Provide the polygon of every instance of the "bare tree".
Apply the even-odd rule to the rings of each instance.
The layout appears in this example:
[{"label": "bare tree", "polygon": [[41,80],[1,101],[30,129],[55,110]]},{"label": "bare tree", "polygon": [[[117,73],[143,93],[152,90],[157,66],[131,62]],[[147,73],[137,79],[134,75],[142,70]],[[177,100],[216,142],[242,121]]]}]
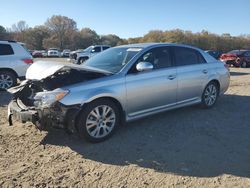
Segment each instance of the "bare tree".
[{"label": "bare tree", "polygon": [[54,15],[46,21],[45,26],[51,31],[52,35],[51,40],[56,39],[57,39],[58,43],[58,47],[62,50],[66,42],[67,43],[69,42],[67,41],[70,35],[77,30],[77,26],[75,21],[65,16],[58,15]]},{"label": "bare tree", "polygon": [[24,21],[22,20],[20,21],[15,24],[13,24],[11,28],[12,32],[22,32],[28,29],[29,27],[27,23]]},{"label": "bare tree", "polygon": [[17,22],[17,23],[12,25],[11,29],[9,30],[11,35],[13,39],[17,41],[22,41],[22,43],[25,39],[24,32],[29,28],[28,24],[24,21],[20,20],[22,21]]}]

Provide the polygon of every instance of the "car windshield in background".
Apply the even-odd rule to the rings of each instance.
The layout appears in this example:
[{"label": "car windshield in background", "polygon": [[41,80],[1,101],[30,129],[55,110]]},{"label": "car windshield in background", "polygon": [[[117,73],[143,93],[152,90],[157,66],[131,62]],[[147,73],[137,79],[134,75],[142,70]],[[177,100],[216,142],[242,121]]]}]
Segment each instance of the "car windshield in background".
[{"label": "car windshield in background", "polygon": [[83,50],[83,52],[89,52],[94,48],[91,46]]},{"label": "car windshield in background", "polygon": [[119,72],[140,50],[141,52],[141,48],[134,48],[120,47],[118,48],[113,48],[106,50],[103,52],[86,61],[84,64],[84,65],[100,69],[110,72],[115,73]]},{"label": "car windshield in background", "polygon": [[246,51],[240,50],[233,50],[229,52],[226,54],[231,54],[240,55]]}]

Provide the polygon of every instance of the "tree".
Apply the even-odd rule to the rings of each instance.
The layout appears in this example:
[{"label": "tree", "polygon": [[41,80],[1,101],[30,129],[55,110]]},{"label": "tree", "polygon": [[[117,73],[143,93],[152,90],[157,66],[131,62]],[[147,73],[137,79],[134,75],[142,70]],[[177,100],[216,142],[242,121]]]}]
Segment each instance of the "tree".
[{"label": "tree", "polygon": [[79,37],[77,41],[74,41],[77,43],[77,47],[80,48],[84,49],[88,47],[89,46],[96,44],[98,44],[99,40],[99,36],[95,31],[90,29],[91,28],[83,28],[79,33]]},{"label": "tree", "polygon": [[7,40],[8,34],[6,30],[3,26],[0,25],[0,40],[5,40],[6,38]]},{"label": "tree", "polygon": [[24,34],[25,32],[29,27],[27,23],[24,21],[22,20],[20,21],[15,24],[13,24],[10,30],[10,33],[13,39],[14,40],[24,42],[25,38]]},{"label": "tree", "polygon": [[125,43],[123,39],[119,38],[118,36],[113,34],[108,34],[110,35],[104,35],[100,36],[100,43],[106,45],[114,46],[123,44]]},{"label": "tree", "polygon": [[29,27],[27,23],[24,21],[22,20],[20,21],[15,24],[13,24],[11,28],[12,32],[19,32],[20,33],[28,29]]},{"label": "tree", "polygon": [[145,42],[164,42],[164,35],[163,31],[159,30],[151,30],[153,31],[149,31],[148,34],[144,35],[143,40]]},{"label": "tree", "polygon": [[77,30],[77,26],[75,21],[65,16],[58,15],[54,15],[46,21],[45,26],[50,30],[51,34],[50,40],[54,40],[49,42],[54,44],[61,49],[63,49],[67,43],[70,43],[69,38],[70,38],[69,36]]},{"label": "tree", "polygon": [[44,26],[37,26],[33,28],[31,28],[25,31],[25,38],[24,42],[26,43],[28,48],[31,49],[45,49],[45,47],[43,45],[45,39],[49,38],[50,34],[48,29]]}]

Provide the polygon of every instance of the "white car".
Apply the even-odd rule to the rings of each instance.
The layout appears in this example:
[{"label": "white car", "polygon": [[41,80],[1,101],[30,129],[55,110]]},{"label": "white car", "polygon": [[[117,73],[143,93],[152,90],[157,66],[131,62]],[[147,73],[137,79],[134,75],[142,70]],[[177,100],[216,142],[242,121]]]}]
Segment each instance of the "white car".
[{"label": "white car", "polygon": [[33,62],[32,56],[24,46],[24,44],[15,42],[16,41],[0,41],[0,90],[5,89],[7,89],[17,84],[17,79],[19,78],[20,79],[25,78],[26,71],[27,69]]},{"label": "white car", "polygon": [[78,64],[83,64],[85,61],[99,53],[111,47],[107,45],[96,45],[94,46],[90,46],[81,52],[77,53],[76,59],[77,60],[72,62]]},{"label": "white car", "polygon": [[48,51],[47,56],[50,57],[60,57],[61,55],[58,49],[56,48],[50,48]]}]

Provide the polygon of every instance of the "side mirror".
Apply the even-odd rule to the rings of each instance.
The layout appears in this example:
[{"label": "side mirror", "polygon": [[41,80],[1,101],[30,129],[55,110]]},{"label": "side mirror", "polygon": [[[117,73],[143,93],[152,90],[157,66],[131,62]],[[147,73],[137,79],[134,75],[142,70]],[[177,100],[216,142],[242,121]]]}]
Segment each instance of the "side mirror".
[{"label": "side mirror", "polygon": [[91,53],[95,53],[95,49],[93,49],[92,48]]},{"label": "side mirror", "polygon": [[152,70],[154,68],[152,64],[149,62],[139,62],[136,66],[137,71],[141,72],[148,71]]}]

